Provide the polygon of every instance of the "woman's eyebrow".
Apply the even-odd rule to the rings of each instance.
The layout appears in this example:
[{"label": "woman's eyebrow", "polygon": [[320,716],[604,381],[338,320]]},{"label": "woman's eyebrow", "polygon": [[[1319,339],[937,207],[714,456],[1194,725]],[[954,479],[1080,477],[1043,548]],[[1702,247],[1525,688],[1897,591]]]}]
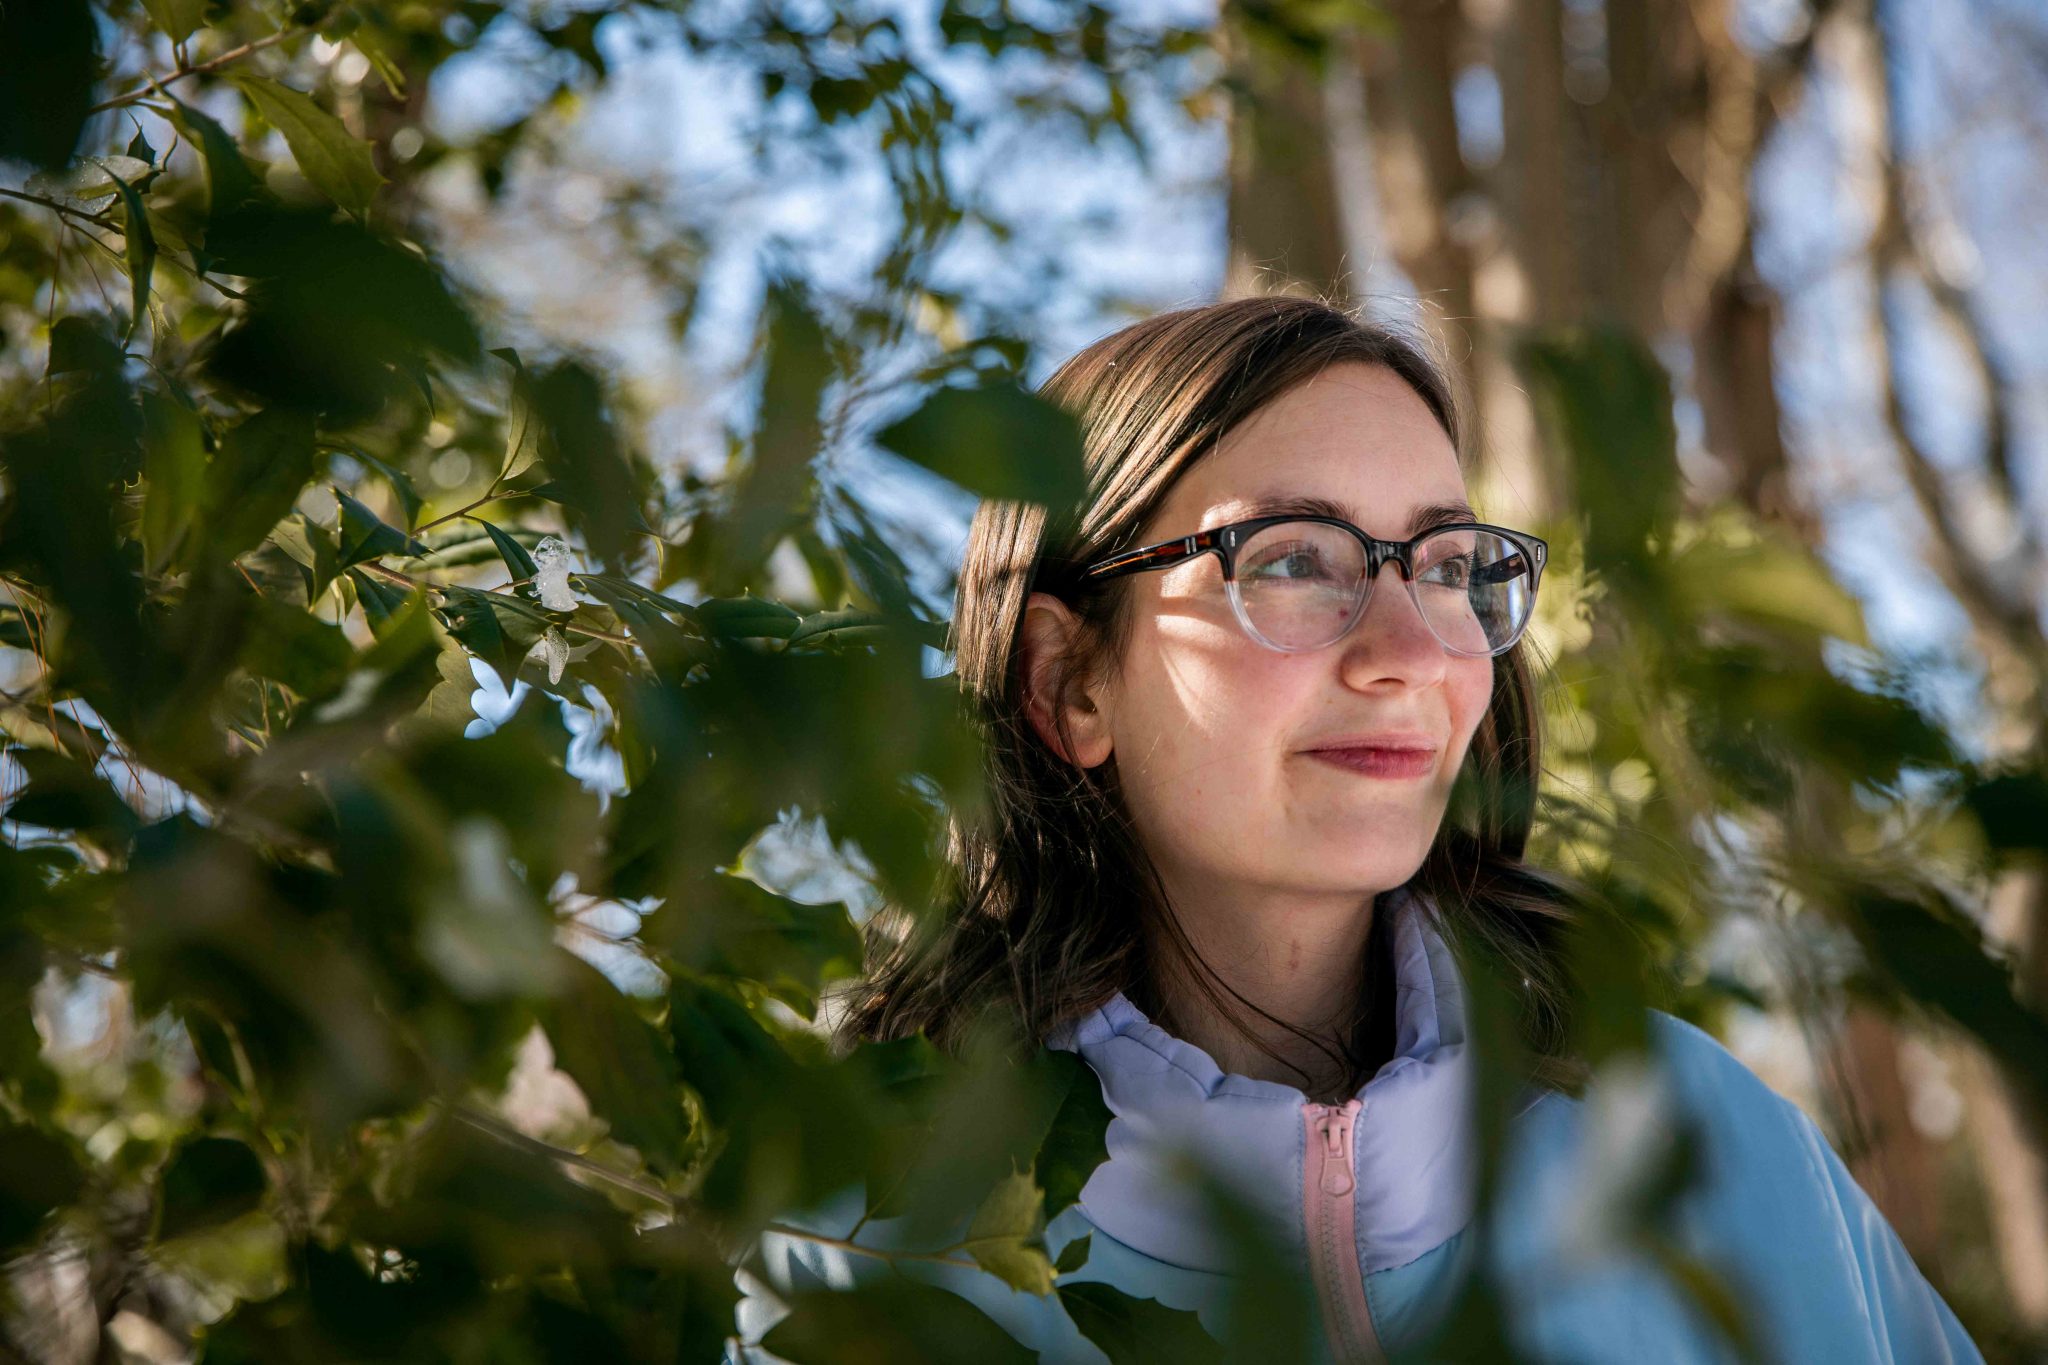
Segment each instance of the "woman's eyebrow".
[{"label": "woman's eyebrow", "polygon": [[[1356,510],[1343,503],[1322,497],[1285,494],[1267,494],[1234,501],[1217,510],[1209,524],[1273,515],[1290,515],[1330,517],[1361,524]],[[1464,501],[1444,501],[1419,505],[1411,514],[1407,534],[1412,537],[1430,528],[1448,523],[1480,520],[1475,510]]]}]

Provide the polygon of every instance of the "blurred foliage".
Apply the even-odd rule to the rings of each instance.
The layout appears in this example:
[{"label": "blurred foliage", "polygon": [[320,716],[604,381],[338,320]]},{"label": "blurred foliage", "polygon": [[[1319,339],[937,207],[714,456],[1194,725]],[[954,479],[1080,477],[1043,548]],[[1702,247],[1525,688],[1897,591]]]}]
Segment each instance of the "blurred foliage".
[{"label": "blurred foliage", "polygon": [[[868,1219],[898,1219],[936,1255],[1057,1301],[1112,1360],[1199,1359],[1212,1349],[1191,1317],[1097,1284],[1062,1283],[1086,1247],[1051,1261],[1043,1233],[1101,1159],[1105,1111],[1085,1065],[990,1031],[951,1056],[916,1038],[832,1057],[818,1034],[820,992],[855,969],[866,893],[917,908],[935,883],[945,815],[977,808],[979,760],[948,676],[930,676],[944,628],[881,519],[819,459],[861,359],[940,297],[926,272],[933,243],[960,220],[939,167],[953,112],[890,18],[681,17],[692,48],[734,56],[807,136],[858,127],[891,169],[903,236],[862,307],[829,309],[796,277],[774,283],[758,331],[759,408],[717,479],[650,460],[606,375],[574,356],[528,360],[505,345],[394,202],[437,160],[466,155],[495,190],[522,126],[393,157],[421,83],[495,24],[522,23],[556,55],[564,90],[606,77],[602,6],[521,18],[490,2],[275,6],[146,0],[0,9],[0,158],[36,173],[0,198],[0,481],[0,817],[0,1247],[23,1305],[40,1262],[83,1254],[110,1295],[82,1312],[140,1311],[214,1360],[714,1359],[733,1328],[733,1262],[764,1226],[862,1182]],[[1664,377],[1633,341],[1594,336],[1532,340],[1523,359],[1575,476],[1579,511],[1545,601],[1563,703],[1600,722],[1561,761],[1577,785],[1546,800],[1542,855],[1590,877],[1611,909],[1580,936],[1585,1047],[1596,1057],[1640,1043],[1643,1001],[1699,1017],[1754,988],[1695,969],[1706,927],[1756,888],[1714,886],[1730,866],[1799,899],[1858,947],[1853,988],[1946,1016],[2039,1085],[2043,1027],[1958,908],[1987,859],[2040,857],[2048,794],[2041,775],[1976,773],[1876,662],[1850,681],[1829,651],[1864,644],[1856,604],[1805,551],[1730,513],[1682,514]],[[1076,429],[1022,386],[1023,342],[988,330],[911,375],[914,400],[873,441],[977,494],[1061,502],[1081,487]],[[1020,1355],[965,1298],[886,1276],[854,1293],[802,1296],[767,1344],[791,1360]],[[1094,4],[1036,23],[1005,5],[949,2],[939,16],[945,43],[1087,65],[1113,94],[1064,109],[1090,132],[1135,137],[1119,73],[1205,45],[1203,30],[1138,30]],[[795,809],[823,821],[832,864],[868,887],[820,899],[765,874],[761,841]],[[1248,1292],[1227,1347],[1284,1344],[1305,1318],[1247,1223]],[[1274,41],[1313,43],[1343,16],[1279,5],[1259,14]],[[495,723],[472,711],[479,668],[532,694]],[[345,101],[326,73],[344,50],[376,74]],[[1476,1353],[1504,1351],[1495,1314],[1459,1315]],[[574,1102],[520,1104],[548,1076],[574,1082]],[[19,1352],[54,1326],[6,1313]],[[593,750],[617,760],[616,788],[578,769]],[[450,486],[432,470],[452,450],[478,472]]]}]

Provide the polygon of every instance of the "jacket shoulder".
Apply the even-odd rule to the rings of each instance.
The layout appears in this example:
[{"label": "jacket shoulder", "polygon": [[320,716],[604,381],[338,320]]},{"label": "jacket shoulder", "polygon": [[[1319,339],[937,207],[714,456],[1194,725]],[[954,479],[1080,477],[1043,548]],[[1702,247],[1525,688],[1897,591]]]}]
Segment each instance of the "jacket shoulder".
[{"label": "jacket shoulder", "polygon": [[1680,1109],[1693,1119],[1702,1146],[1709,1205],[1703,1215],[1749,1243],[1760,1264],[1793,1247],[1802,1248],[1803,1264],[1782,1264],[1789,1281],[1779,1280],[1775,1289],[1856,1306],[1873,1339],[1871,1358],[1887,1361],[1978,1362],[1982,1357],[1948,1306],[1927,1280],[1894,1230],[1816,1124],[1801,1107],[1775,1090],[1711,1034],[1675,1016],[1652,1010],[1652,1034]]}]

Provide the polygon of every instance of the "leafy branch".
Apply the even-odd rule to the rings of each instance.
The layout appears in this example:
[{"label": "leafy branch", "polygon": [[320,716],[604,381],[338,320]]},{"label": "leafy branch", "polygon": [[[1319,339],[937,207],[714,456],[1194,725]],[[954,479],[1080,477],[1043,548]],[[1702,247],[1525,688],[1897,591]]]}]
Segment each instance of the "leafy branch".
[{"label": "leafy branch", "polygon": [[87,116],[139,102],[153,91],[161,93],[169,86],[192,76],[209,73],[251,54],[305,33],[302,28],[289,28],[249,42],[200,63],[186,65],[162,77],[148,75],[140,85],[88,107]]}]

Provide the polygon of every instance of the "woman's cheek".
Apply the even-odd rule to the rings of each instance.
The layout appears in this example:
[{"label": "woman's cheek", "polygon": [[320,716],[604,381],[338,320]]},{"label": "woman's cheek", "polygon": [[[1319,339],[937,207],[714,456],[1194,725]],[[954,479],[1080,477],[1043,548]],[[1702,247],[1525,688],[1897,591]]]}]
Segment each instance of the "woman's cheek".
[{"label": "woman's cheek", "polygon": [[1459,762],[1463,760],[1490,698],[1494,681],[1494,660],[1462,661],[1457,679],[1452,718]]}]

